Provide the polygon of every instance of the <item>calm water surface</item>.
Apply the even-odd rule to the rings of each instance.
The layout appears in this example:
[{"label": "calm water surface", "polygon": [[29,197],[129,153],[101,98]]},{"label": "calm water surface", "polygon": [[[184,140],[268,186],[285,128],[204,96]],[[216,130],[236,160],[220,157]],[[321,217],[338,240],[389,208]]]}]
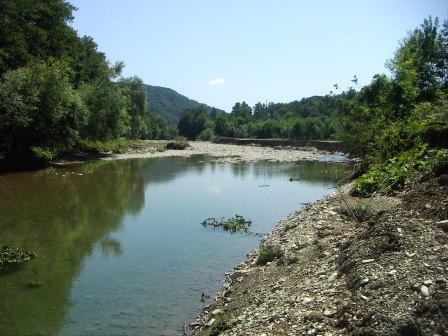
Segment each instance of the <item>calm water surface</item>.
[{"label": "calm water surface", "polygon": [[[214,164],[204,157],[140,159],[89,163],[68,168],[0,175],[0,241],[36,251],[38,258],[17,271],[0,276],[0,335],[179,335],[184,321],[192,321],[201,308],[200,296],[203,291],[213,296],[225,278],[223,274],[244,260],[247,253],[259,244],[259,238],[253,236],[235,235],[204,228],[199,224],[204,218],[240,215],[252,219],[254,232],[268,232],[282,218],[305,202],[313,201],[330,192],[337,178],[343,176],[346,166],[340,163],[308,162],[290,164],[270,163],[240,164]],[[290,182],[289,177],[300,178],[299,182]]]}]

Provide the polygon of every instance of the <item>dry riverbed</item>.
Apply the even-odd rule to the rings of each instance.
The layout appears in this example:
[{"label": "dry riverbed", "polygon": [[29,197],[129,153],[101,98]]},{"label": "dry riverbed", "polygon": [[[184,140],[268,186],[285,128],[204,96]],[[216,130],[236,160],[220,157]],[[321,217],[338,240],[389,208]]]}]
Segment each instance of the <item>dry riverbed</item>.
[{"label": "dry riverbed", "polygon": [[393,197],[377,196],[372,201],[374,212],[366,222],[358,223],[340,212],[343,200],[352,203],[360,201],[345,194],[331,195],[292,214],[278,224],[277,228],[267,236],[261,246],[272,246],[283,255],[264,265],[256,265],[261,247],[252,252],[245,261],[229,274],[219,293],[191,326],[193,335],[401,335],[448,335],[448,288],[447,280],[448,254],[448,176],[444,175],[415,186],[410,190]]},{"label": "dry riverbed", "polygon": [[222,162],[253,162],[261,160],[266,160],[278,162],[292,162],[300,160],[306,160],[310,161],[317,160],[324,160],[329,157],[329,153],[319,151],[314,148],[290,148],[282,147],[276,148],[272,147],[250,146],[226,144],[219,144],[208,142],[194,141],[189,143],[191,147],[188,147],[184,150],[168,150],[160,151],[159,149],[165,142],[146,140],[130,148],[123,153],[119,154],[115,154],[107,157],[104,159],[118,159],[179,156],[185,157],[195,155],[208,155],[215,158],[215,161]]}]

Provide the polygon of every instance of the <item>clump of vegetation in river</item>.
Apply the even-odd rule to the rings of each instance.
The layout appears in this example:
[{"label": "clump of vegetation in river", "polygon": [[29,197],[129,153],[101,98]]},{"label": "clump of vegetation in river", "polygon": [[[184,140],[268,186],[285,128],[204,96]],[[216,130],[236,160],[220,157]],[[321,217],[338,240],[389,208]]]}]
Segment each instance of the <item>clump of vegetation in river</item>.
[{"label": "clump of vegetation in river", "polygon": [[20,264],[29,261],[34,258],[35,258],[36,254],[31,251],[26,251],[20,248],[13,248],[8,245],[0,244],[0,273],[8,270],[12,266]]},{"label": "clump of vegetation in river", "polygon": [[250,227],[253,221],[246,219],[240,215],[235,215],[235,217],[229,218],[227,219],[223,217],[221,219],[211,218],[205,220],[200,224],[204,227],[210,227],[214,229],[221,229],[232,234],[239,232],[243,233],[250,234]]},{"label": "clump of vegetation in river", "polygon": [[270,245],[269,244],[261,246],[258,257],[256,263],[258,265],[265,265],[269,262],[282,258],[284,254],[280,247],[276,245]]}]

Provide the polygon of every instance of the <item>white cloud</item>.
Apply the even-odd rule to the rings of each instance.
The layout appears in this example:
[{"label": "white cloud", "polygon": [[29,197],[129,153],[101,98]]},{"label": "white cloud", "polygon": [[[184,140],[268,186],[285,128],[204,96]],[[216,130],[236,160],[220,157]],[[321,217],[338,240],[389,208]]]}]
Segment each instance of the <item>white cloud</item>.
[{"label": "white cloud", "polygon": [[214,86],[217,85],[223,84],[225,80],[223,79],[225,78],[215,78],[217,79],[212,79],[208,81],[208,85]]}]

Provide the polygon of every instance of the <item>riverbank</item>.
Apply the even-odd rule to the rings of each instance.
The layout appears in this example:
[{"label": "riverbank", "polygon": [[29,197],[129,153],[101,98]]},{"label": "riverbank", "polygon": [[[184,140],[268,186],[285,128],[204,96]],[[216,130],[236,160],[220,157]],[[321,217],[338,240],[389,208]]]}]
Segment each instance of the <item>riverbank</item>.
[{"label": "riverbank", "polygon": [[[342,195],[333,194],[288,216],[265,239],[260,247],[252,252],[245,261],[229,274],[218,295],[191,326],[195,335],[422,335],[448,335],[448,288],[446,271],[448,260],[448,175],[442,176],[416,185],[407,191],[393,197],[377,196],[371,202],[373,211],[365,222],[358,222],[342,213],[345,202],[356,204],[362,200],[349,196],[347,185]],[[265,253],[267,245],[276,251],[275,259],[265,265],[258,265],[260,253]]]},{"label": "riverbank", "polygon": [[334,153],[318,150],[312,147],[294,148],[296,147],[269,147],[250,145],[220,144],[211,142],[193,141],[189,142],[189,147],[183,150],[164,149],[168,141],[160,140],[145,140],[123,148],[123,149],[116,153],[110,152],[99,153],[92,156],[83,156],[71,157],[53,162],[54,165],[62,165],[88,161],[89,160],[114,160],[138,158],[165,157],[189,157],[195,155],[206,155],[212,157],[215,162],[229,163],[234,162],[243,162],[247,163],[259,161],[287,162],[304,161],[331,161],[346,160],[342,153]]}]

